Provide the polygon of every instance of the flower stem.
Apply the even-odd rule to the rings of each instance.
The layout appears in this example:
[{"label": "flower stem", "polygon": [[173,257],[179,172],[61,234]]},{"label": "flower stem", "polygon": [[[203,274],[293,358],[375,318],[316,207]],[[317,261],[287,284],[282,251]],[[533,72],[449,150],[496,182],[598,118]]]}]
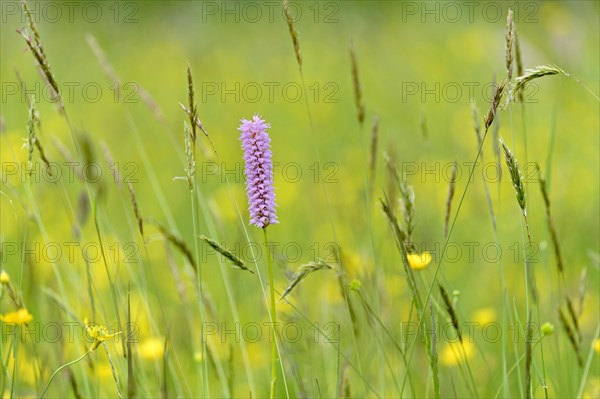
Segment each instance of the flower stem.
[{"label": "flower stem", "polygon": [[59,367],[52,375],[50,378],[46,387],[40,396],[41,399],[43,398],[50,386],[53,380],[59,372],[68,367],[84,359],[88,354],[92,352],[92,350],[88,350],[80,357]]},{"label": "flower stem", "polygon": [[265,247],[266,247],[267,261],[269,280],[270,296],[271,308],[270,315],[272,327],[271,330],[272,333],[271,338],[272,343],[271,372],[270,399],[275,398],[276,378],[276,367],[278,352],[276,337],[276,325],[277,321],[276,310],[275,293],[273,273],[273,268],[271,258],[269,251],[267,232],[267,227],[263,228]]}]

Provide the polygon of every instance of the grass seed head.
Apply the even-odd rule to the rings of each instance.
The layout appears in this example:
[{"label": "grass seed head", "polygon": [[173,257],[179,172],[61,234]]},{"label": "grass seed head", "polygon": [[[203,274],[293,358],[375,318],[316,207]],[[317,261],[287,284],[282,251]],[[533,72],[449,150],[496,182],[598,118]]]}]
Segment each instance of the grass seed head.
[{"label": "grass seed head", "polygon": [[289,10],[288,1],[284,0],[283,5],[285,15],[290,34],[293,44],[297,63],[300,70],[302,70],[302,55],[300,49],[299,38],[298,33],[294,25],[293,19]]},{"label": "grass seed head", "polygon": [[505,59],[507,71],[507,77],[509,81],[512,79],[513,71],[513,50],[514,36],[514,32],[513,9],[509,8],[507,17],[505,39]]},{"label": "grass seed head", "polygon": [[526,198],[522,175],[520,171],[518,163],[515,157],[509,148],[505,143],[501,137],[500,139],[500,144],[502,147],[505,157],[506,164],[508,168],[511,178],[513,186],[515,190],[518,203],[524,214],[526,214]]},{"label": "grass seed head", "polygon": [[355,102],[357,109],[357,116],[359,124],[362,126],[364,122],[365,116],[365,107],[363,101],[362,94],[362,90],[360,82],[358,66],[357,58],[355,50],[353,41],[350,40],[350,52],[352,75],[353,85]]}]

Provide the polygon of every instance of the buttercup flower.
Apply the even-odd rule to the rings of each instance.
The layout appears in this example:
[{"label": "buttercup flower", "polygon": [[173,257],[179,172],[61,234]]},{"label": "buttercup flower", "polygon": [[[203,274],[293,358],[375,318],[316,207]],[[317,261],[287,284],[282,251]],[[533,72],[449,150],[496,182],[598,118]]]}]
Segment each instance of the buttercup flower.
[{"label": "buttercup flower", "polygon": [[33,316],[29,313],[27,309],[22,308],[17,311],[8,313],[4,315],[0,315],[0,320],[8,324],[25,324],[30,322],[33,320]]},{"label": "buttercup flower", "polygon": [[85,318],[84,323],[87,335],[94,340],[90,350],[94,350],[101,344],[107,340],[115,337],[122,332],[113,333],[115,334],[110,334],[108,330],[103,326],[99,324],[89,324],[87,318]]},{"label": "buttercup flower", "polygon": [[475,348],[474,344],[468,341],[463,341],[463,343],[455,342],[450,343],[444,347],[439,356],[439,360],[440,364],[447,366],[455,366],[464,361],[472,358],[475,353]]},{"label": "buttercup flower", "polygon": [[473,315],[472,320],[480,327],[484,328],[491,323],[495,322],[497,318],[497,313],[495,308],[491,307],[485,307],[477,310]]},{"label": "buttercup flower", "polygon": [[3,270],[4,271],[0,272],[0,284],[7,284],[10,282],[10,278],[8,274]]},{"label": "buttercup flower", "polygon": [[164,351],[164,340],[157,338],[149,338],[144,340],[140,343],[138,348],[138,352],[141,358],[147,360],[154,360],[162,358]]},{"label": "buttercup flower", "polygon": [[420,270],[425,268],[431,262],[432,258],[431,254],[427,251],[424,251],[422,254],[414,253],[407,255],[407,259],[410,267],[415,270]]},{"label": "buttercup flower", "polygon": [[239,130],[242,132],[240,137],[244,154],[246,182],[247,193],[249,201],[250,223],[260,228],[264,228],[271,224],[278,223],[275,211],[275,197],[273,185],[273,169],[270,146],[270,138],[266,130],[270,125],[266,123],[258,115],[254,115],[252,120],[243,119]]}]

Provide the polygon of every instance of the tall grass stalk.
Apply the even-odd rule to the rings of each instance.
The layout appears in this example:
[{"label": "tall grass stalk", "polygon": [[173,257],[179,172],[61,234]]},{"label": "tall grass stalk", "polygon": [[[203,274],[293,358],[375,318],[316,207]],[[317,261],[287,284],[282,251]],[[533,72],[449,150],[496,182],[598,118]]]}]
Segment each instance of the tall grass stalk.
[{"label": "tall grass stalk", "polygon": [[[360,148],[364,149],[362,159],[364,163],[363,191],[365,198],[365,207],[369,250],[372,259],[377,259],[376,255],[373,228],[373,205],[372,207],[371,188],[375,174],[375,170],[377,155],[377,139],[379,128],[379,117],[376,113],[373,118],[373,125],[371,133],[370,145],[367,145],[365,137],[364,124],[366,113],[358,65],[358,59],[353,41],[351,37],[349,44],[349,49],[351,65],[351,74],[356,107],[357,109],[358,135]],[[368,273],[366,277],[374,292],[378,292],[379,280],[379,274],[377,269],[372,276]],[[378,352],[380,369],[383,369],[384,356],[382,347]],[[380,311],[379,297],[375,294],[374,299],[374,306],[377,311]],[[384,382],[383,379],[383,372],[379,372],[380,380],[383,389]],[[384,332],[379,331],[380,335]]]},{"label": "tall grass stalk", "polygon": [[[59,107],[59,112],[63,118],[68,128],[69,133],[77,153],[79,160],[84,160],[80,146],[75,136],[73,127],[61,97],[56,80],[50,69],[43,46],[33,19],[27,7],[25,0],[22,4],[27,18],[29,29],[33,35],[31,38],[24,30],[18,31],[24,38],[30,50],[42,72],[46,80],[52,88],[57,99]],[[102,236],[97,221],[95,205],[94,205],[94,217],[96,228],[96,232],[100,247],[102,260],[104,264],[113,295],[113,303],[119,329],[122,329],[122,325],[116,293],[116,290],[111,279],[102,241]],[[84,178],[84,185],[87,195],[90,204],[95,204],[95,199],[93,195],[88,180]],[[68,298],[65,294],[64,287],[61,287],[61,294],[67,301]],[[124,341],[121,346],[124,353],[126,349]],[[60,274],[56,271],[57,280],[60,280]]]},{"label": "tall grass stalk", "polygon": [[[577,399],[583,398],[583,393],[585,388],[589,373],[592,364],[592,360],[594,357],[594,349],[591,344],[590,346],[580,382],[579,385],[576,397]],[[594,342],[600,337],[600,322],[596,328],[595,332],[591,341]]]},{"label": "tall grass stalk", "polygon": [[[302,89],[304,93],[308,92],[305,78],[303,70],[303,62],[301,54],[299,37],[294,25],[293,19],[289,11],[287,0],[283,0],[283,5],[290,34],[294,48]],[[313,144],[313,148],[319,168],[323,165],[319,147],[317,140],[311,111],[308,96],[303,96],[305,100],[305,104],[311,137],[311,141]],[[339,242],[337,236],[331,203],[326,183],[323,179],[319,179],[321,184],[326,203],[329,222],[334,243]],[[356,354],[362,375],[364,372],[359,350],[356,333],[353,328],[352,337],[355,355]],[[341,288],[343,292],[344,301],[347,314],[351,319],[351,305],[348,299],[349,297],[346,285],[342,284]],[[339,251],[339,246],[335,246],[336,253],[335,253],[337,260],[341,259],[341,255]],[[365,394],[367,390],[365,379],[363,379],[363,387]]]},{"label": "tall grass stalk", "polygon": [[271,399],[275,398],[276,391],[277,367],[278,350],[276,337],[277,335],[276,331],[277,319],[275,293],[273,269],[271,255],[269,249],[269,244],[267,232],[267,227],[263,228],[264,241],[267,257],[267,267],[269,280],[270,298],[270,302],[271,310],[270,314],[271,322],[271,338],[272,342],[271,355],[271,373],[270,396]]},{"label": "tall grass stalk", "polygon": [[[43,220],[41,211],[38,204],[37,197],[33,193],[31,175],[24,186],[28,205],[31,207],[31,211],[35,223],[38,227],[43,240],[47,244],[53,242],[50,237]],[[66,293],[67,292],[64,280],[61,272],[56,261],[51,261],[52,269],[61,296],[69,307],[69,298]],[[17,363],[16,355],[18,347],[18,341],[15,334],[14,340],[13,351],[14,356],[13,361],[14,365],[13,374],[11,381],[11,397],[13,397],[14,389],[16,383],[15,378]],[[20,291],[22,286],[23,280],[25,261],[25,247],[23,246],[21,253],[21,266],[19,270],[18,286]],[[22,242],[27,242],[29,228],[29,224],[25,224]],[[90,393],[90,386],[86,380],[86,392]],[[78,336],[76,343],[81,342]],[[80,369],[83,371],[83,367]]]},{"label": "tall grass stalk", "polygon": [[[462,193],[447,236],[444,242],[440,255],[440,259],[435,268],[434,274],[425,299],[424,306],[427,307],[430,299],[445,256],[449,241],[453,231],[469,187],[473,177],[474,172],[474,168],[470,168],[469,176]],[[505,84],[502,80],[495,88],[493,99],[489,111],[484,120],[485,130],[473,164],[476,164],[479,159],[482,152],[482,148],[488,133],[489,128],[492,124],[494,120],[500,104],[504,90]],[[410,366],[414,352],[417,336],[412,341],[408,361],[409,366]],[[419,312],[418,319],[422,323],[424,315],[424,310]]]}]

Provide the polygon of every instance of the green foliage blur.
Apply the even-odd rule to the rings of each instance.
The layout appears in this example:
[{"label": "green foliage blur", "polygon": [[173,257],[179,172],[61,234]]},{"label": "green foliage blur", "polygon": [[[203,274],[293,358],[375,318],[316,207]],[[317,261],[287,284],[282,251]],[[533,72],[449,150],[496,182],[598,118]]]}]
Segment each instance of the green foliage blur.
[{"label": "green foliage blur", "polygon": [[[239,122],[257,113],[270,123],[279,224],[268,227],[270,239],[275,243],[276,287],[282,293],[297,267],[321,257],[333,264],[333,243],[341,247],[348,281],[361,281],[361,292],[398,341],[407,333],[401,323],[416,320],[401,260],[378,198],[392,195],[384,154],[392,158],[414,188],[416,225],[413,238],[420,252],[429,251],[434,259],[425,270],[415,271],[424,297],[433,280],[444,243],[444,221],[451,163],[458,162],[458,176],[450,221],[461,206],[437,277],[452,295],[461,322],[496,323],[506,329],[504,313],[525,321],[524,224],[503,158],[501,180],[491,127],[464,199],[460,202],[478,149],[470,102],[477,104],[481,122],[489,108],[493,82],[506,78],[505,31],[507,9],[512,3],[524,69],[553,64],[571,74],[544,77],[527,86],[524,104],[514,103],[498,112],[499,133],[515,154],[524,175],[532,244],[525,249],[531,255],[540,293],[540,323],[552,322],[555,332],[542,340],[549,397],[575,396],[583,375],[556,312],[568,294],[577,303],[583,270],[585,293],[579,321],[583,357],[586,361],[599,323],[600,159],[598,96],[600,92],[599,2],[591,1],[496,2],[304,1],[291,3],[303,62],[301,76],[280,2],[165,1],[29,2],[52,72],[59,84],[72,131],[57,108],[18,29],[28,25],[18,1],[3,1],[0,46],[2,184],[0,190],[2,269],[7,271],[36,323],[93,320],[113,327],[117,321],[115,300],[123,322],[131,285],[131,319],[136,327],[138,397],[161,395],[163,359],[168,359],[170,395],[200,397],[202,365],[208,361],[211,396],[264,396],[268,391],[269,360],[268,327],[257,343],[221,337],[222,326],[269,321],[259,278],[234,267],[199,242],[207,317],[200,321],[195,272],[176,247],[167,243],[153,222],[168,227],[194,252],[195,242],[188,184],[174,177],[185,176],[184,122],[190,122],[180,105],[188,102],[186,67],[192,70],[198,113],[210,139],[198,131],[196,169],[199,197],[198,232],[220,242],[255,269],[248,240],[262,248],[257,264],[266,280],[262,232],[248,225]],[[283,358],[290,397],[336,397],[342,368],[346,367],[352,397],[397,397],[406,366],[393,345],[353,292],[349,292],[359,325],[354,327],[335,272],[322,270],[309,275],[278,308],[283,323],[298,323],[302,336],[299,343],[286,342]],[[87,349],[81,339],[52,341],[28,338],[19,344],[14,396],[39,396],[52,372]],[[514,341],[509,329],[502,330],[508,358],[503,357],[502,340],[491,340],[475,327],[469,363],[481,397],[493,397],[503,386],[503,360],[511,367],[524,352],[524,339]],[[95,397],[116,396],[115,383],[103,348],[71,369],[80,391]],[[35,174],[28,178],[27,124],[30,94],[34,95],[40,121],[38,136],[49,160],[62,166],[58,182],[49,181],[38,153],[34,151]],[[466,369],[446,353],[450,345],[442,335],[438,343],[442,396],[468,396]],[[70,131],[88,149],[87,161],[101,167],[100,177],[88,185],[97,204],[85,204],[86,190],[82,180],[71,174],[57,143],[78,159]],[[558,275],[535,163],[548,181],[552,212],[565,262],[564,278]],[[404,396],[433,396],[426,353],[419,339],[411,367],[415,391],[405,387]],[[3,395],[10,398],[14,343],[6,323],[2,323]],[[117,184],[102,149],[106,146],[124,179],[129,179],[145,222],[143,237],[139,234],[127,184]],[[366,117],[363,127],[358,124],[349,47],[353,41]],[[380,119],[374,189],[368,192],[371,126],[376,115]],[[108,344],[124,392],[127,379],[127,363],[120,340]],[[583,394],[593,398],[600,391],[599,356],[594,354]],[[211,339],[211,360],[202,358],[203,323],[220,326]],[[87,266],[80,249],[87,242],[107,250],[107,266],[98,253]],[[534,397],[542,397],[540,348],[535,349]],[[510,374],[508,393],[519,397],[522,363]],[[48,395],[71,395],[72,385],[65,379],[54,381]],[[88,43],[93,35],[108,62],[101,65]],[[498,230],[494,234],[483,181],[489,188]],[[313,331],[315,322],[337,338],[333,343]],[[0,314],[16,310],[3,290]],[[120,81],[117,85],[104,73],[109,63]],[[57,243],[62,255],[47,254],[48,243]],[[446,317],[434,287],[439,322]],[[505,277],[508,308],[504,308],[501,270]],[[286,395],[280,374],[278,395]],[[22,248],[38,248],[23,258]],[[353,365],[338,359],[338,349]],[[167,353],[161,350],[165,339],[170,341]],[[74,227],[83,214],[81,232]],[[99,245],[97,228],[106,241]]]}]

